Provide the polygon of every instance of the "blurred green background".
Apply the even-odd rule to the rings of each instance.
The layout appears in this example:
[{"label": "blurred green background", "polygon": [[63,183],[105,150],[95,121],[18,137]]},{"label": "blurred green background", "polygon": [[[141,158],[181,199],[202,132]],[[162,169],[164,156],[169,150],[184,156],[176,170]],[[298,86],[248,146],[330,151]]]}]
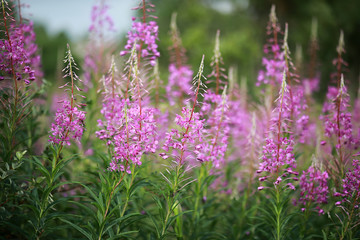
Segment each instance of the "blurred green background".
[{"label": "blurred green background", "polygon": [[[208,67],[205,71],[210,74],[209,65],[213,50],[217,28],[221,30],[221,49],[226,69],[230,66],[236,66],[238,70],[238,78],[246,76],[249,91],[254,92],[258,71],[262,68],[261,61],[263,54],[263,46],[266,40],[266,26],[271,5],[275,3],[278,20],[283,30],[286,22],[289,24],[289,44],[294,62],[296,46],[301,46],[303,63],[302,77],[307,75],[312,18],[316,18],[318,22],[318,40],[319,44],[318,57],[318,68],[321,73],[321,84],[317,99],[322,100],[326,92],[330,79],[330,75],[335,69],[332,65],[332,60],[337,56],[336,49],[341,29],[344,31],[346,52],[344,59],[348,62],[349,66],[345,76],[350,85],[350,93],[354,96],[358,88],[360,76],[360,1],[352,0],[277,0],[273,1],[267,0],[173,0],[166,1],[154,0],[153,2],[156,6],[157,21],[159,25],[159,47],[161,54],[160,63],[162,72],[166,80],[166,73],[169,60],[168,48],[171,44],[169,33],[170,18],[173,12],[177,12],[177,23],[181,36],[183,44],[187,51],[188,62],[194,69],[198,67],[202,54],[206,54],[206,63]],[[41,50],[45,75],[48,80],[53,81],[61,76],[61,60],[64,55],[66,43],[70,41],[67,33],[61,32],[51,36],[41,24],[36,23],[37,42]],[[125,33],[121,33],[118,42],[118,50],[123,48],[125,41]],[[86,43],[86,36],[82,39],[77,41],[78,46]],[[78,62],[82,57],[78,51]],[[133,1],[135,7],[138,1]],[[90,24],[90,11],[89,14],[89,26]]]}]

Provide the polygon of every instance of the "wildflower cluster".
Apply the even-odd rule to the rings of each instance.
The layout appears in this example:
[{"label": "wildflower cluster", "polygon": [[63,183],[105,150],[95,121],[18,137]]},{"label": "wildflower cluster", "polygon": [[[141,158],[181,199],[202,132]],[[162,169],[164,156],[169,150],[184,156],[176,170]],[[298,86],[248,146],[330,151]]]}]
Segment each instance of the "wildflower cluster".
[{"label": "wildflower cluster", "polygon": [[[316,57],[317,39],[312,35],[310,56],[304,56],[304,64],[298,51],[295,68],[288,43],[289,32],[287,23],[282,31],[273,5],[267,27],[268,39],[264,47],[263,69],[255,82],[245,67],[253,64],[251,58],[248,65],[224,65],[231,58],[228,52],[220,53],[220,48],[233,50],[232,46],[220,46],[220,30],[216,31],[214,54],[206,67],[203,54],[197,74],[193,74],[184,46],[192,46],[182,42],[176,23],[176,12],[172,16],[169,35],[158,49],[158,26],[152,15],[154,6],[149,0],[139,0],[139,17],[132,19],[132,29],[128,32],[125,46],[115,46],[116,42],[108,41],[106,31],[113,31],[114,22],[109,14],[110,6],[101,0],[92,8],[88,43],[77,56],[83,58],[84,68],[82,78],[77,75],[78,69],[68,44],[65,60],[63,93],[55,92],[52,97],[61,96],[49,110],[55,112],[51,125],[46,127],[47,105],[30,103],[39,96],[45,100],[53,92],[44,90],[46,83],[38,91],[37,84],[24,85],[42,76],[33,24],[21,18],[20,7],[8,7],[6,0],[0,0],[2,9],[0,59],[1,80],[14,79],[14,89],[7,87],[4,80],[0,85],[0,187],[0,232],[8,239],[42,238],[65,239],[71,238],[104,239],[126,238],[177,239],[306,239],[321,235],[327,239],[354,239],[360,237],[360,162],[357,158],[360,144],[360,97],[352,104],[350,88],[345,87],[343,72],[344,37],[341,33],[336,59],[333,63],[337,72],[331,76],[337,82],[328,89],[327,101],[323,104],[313,98],[314,91],[319,88]],[[161,60],[159,50],[169,49],[169,59]],[[43,142],[39,129],[49,129],[49,137]],[[54,231],[60,222],[69,226],[65,231]],[[84,80],[85,96],[80,95],[80,78]],[[199,37],[186,32],[184,41]],[[224,42],[229,44],[229,33],[225,31]],[[302,70],[308,59],[313,66]],[[125,50],[114,56],[115,48]],[[255,85],[261,85],[265,89],[254,89]],[[17,18],[13,18],[10,9],[14,10]],[[191,49],[191,58],[198,52]],[[88,102],[83,112],[84,101]],[[76,143],[75,147],[65,148]]]},{"label": "wildflower cluster", "polygon": [[344,205],[344,204],[353,206],[353,209],[359,209],[360,205],[360,161],[356,159],[354,159],[352,163],[353,169],[349,169],[346,174],[345,178],[342,181],[343,183],[341,192],[336,192],[335,195],[337,197],[341,197],[342,199],[341,201],[337,201],[334,205]]},{"label": "wildflower cluster", "polygon": [[201,149],[201,153],[198,157],[199,160],[208,162],[212,162],[215,168],[219,168],[224,165],[225,161],[225,154],[227,149],[228,141],[228,136],[230,131],[228,115],[228,110],[227,101],[226,90],[225,88],[223,95],[218,95],[210,91],[204,94],[204,99],[203,104],[201,110],[202,114],[208,116],[207,123],[209,127],[207,130],[208,135],[206,141],[202,145]]},{"label": "wildflower cluster", "polygon": [[[133,23],[132,24],[132,30],[128,32],[127,37],[128,38],[127,43],[125,46],[125,50],[120,52],[121,56],[128,54],[132,48],[136,42],[136,49],[139,55],[143,58],[149,58],[151,66],[154,66],[156,62],[155,61],[156,58],[160,57],[160,54],[157,49],[158,45],[155,43],[158,38],[158,27],[155,21],[146,22],[147,12],[153,11],[154,5],[144,0],[143,0],[139,7],[135,8],[135,10],[140,9],[144,12],[140,22],[137,22],[135,17],[132,18]],[[149,17],[155,17],[150,15]]]},{"label": "wildflower cluster", "polygon": [[[162,148],[167,152],[171,149],[175,150],[174,156],[177,160],[179,164],[183,164],[185,160],[189,161],[193,164],[197,163],[194,160],[204,161],[201,159],[199,159],[199,154],[202,149],[201,142],[203,142],[204,134],[205,133],[204,126],[204,120],[199,112],[195,112],[195,107],[198,102],[198,97],[206,86],[202,82],[203,75],[204,61],[204,57],[203,55],[198,74],[193,79],[194,97],[192,109],[185,107],[182,108],[182,115],[176,115],[175,120],[176,125],[180,127],[181,131],[177,129],[172,129],[168,134],[167,132],[166,140]],[[166,153],[159,154],[165,159],[169,157]]]},{"label": "wildflower cluster", "polygon": [[65,144],[70,146],[70,139],[74,140],[79,141],[83,134],[84,128],[85,112],[80,110],[81,104],[76,103],[77,97],[83,97],[74,91],[81,91],[81,89],[76,85],[75,81],[81,81],[74,70],[78,69],[75,62],[70,49],[69,44],[68,47],[67,54],[63,63],[67,64],[63,71],[65,72],[64,78],[70,77],[71,81],[59,88],[65,88],[65,91],[70,91],[70,100],[63,100],[62,104],[56,113],[54,121],[51,126],[49,141],[54,144],[59,144],[62,146]]},{"label": "wildflower cluster", "polygon": [[300,178],[300,187],[301,191],[300,195],[299,202],[303,204],[302,211],[305,211],[305,206],[312,204],[310,203],[315,203],[317,204],[316,208],[319,214],[324,214],[324,210],[320,206],[327,203],[329,192],[328,186],[328,182],[329,176],[327,172],[322,172],[311,165],[307,170],[303,172]]},{"label": "wildflower cluster", "polygon": [[[284,71],[282,86],[277,101],[277,107],[274,112],[273,124],[269,136],[265,140],[266,144],[263,149],[262,160],[256,173],[265,173],[270,174],[258,179],[262,182],[275,174],[276,179],[274,183],[276,185],[280,184],[283,180],[284,177],[288,177],[288,175],[297,175],[299,174],[293,170],[296,168],[296,163],[293,151],[294,141],[292,136],[286,137],[284,133],[287,131],[287,121],[289,120],[290,104],[289,90],[288,90]],[[287,183],[287,186],[291,189],[296,189],[292,183]],[[259,187],[261,190],[263,187]]]},{"label": "wildflower cluster", "polygon": [[171,38],[173,43],[170,48],[171,54],[171,62],[168,69],[169,71],[168,83],[166,87],[167,96],[169,99],[171,105],[175,104],[176,100],[184,101],[185,96],[191,95],[190,87],[191,89],[191,83],[193,72],[190,66],[186,65],[186,61],[185,50],[182,44],[179,31],[176,24],[176,14],[173,13],[170,26],[171,30]]},{"label": "wildflower cluster", "polygon": [[[344,79],[342,77],[340,88],[336,96],[328,106],[328,111],[330,114],[325,116],[324,119],[325,131],[325,135],[330,138],[335,135],[338,139],[336,147],[338,149],[342,146],[348,146],[349,149],[355,142],[355,139],[353,138],[352,131],[352,125],[351,121],[352,115],[351,113],[347,111],[349,100],[349,96],[348,96],[346,87],[344,83]],[[335,88],[330,88],[334,90],[328,93],[329,97],[331,93],[335,93]]]},{"label": "wildflower cluster", "polygon": [[32,24],[21,24],[19,27],[12,15],[11,10],[6,0],[2,0],[1,5],[2,9],[2,27],[6,28],[4,29],[5,38],[0,40],[0,49],[3,49],[0,53],[0,70],[5,74],[0,76],[0,80],[4,80],[8,77],[13,78],[14,81],[23,81],[27,84],[35,80],[35,73],[32,64],[39,65],[39,58],[36,54],[37,46],[33,43]]},{"label": "wildflower cluster", "polygon": [[262,84],[269,84],[275,86],[279,86],[281,83],[283,70],[285,66],[284,55],[280,47],[279,40],[279,36],[281,31],[275,11],[275,5],[273,5],[271,9],[270,17],[267,27],[267,35],[272,36],[268,39],[268,43],[264,45],[264,52],[267,56],[262,59],[262,63],[266,70],[259,71],[259,73],[256,85],[259,86]]}]

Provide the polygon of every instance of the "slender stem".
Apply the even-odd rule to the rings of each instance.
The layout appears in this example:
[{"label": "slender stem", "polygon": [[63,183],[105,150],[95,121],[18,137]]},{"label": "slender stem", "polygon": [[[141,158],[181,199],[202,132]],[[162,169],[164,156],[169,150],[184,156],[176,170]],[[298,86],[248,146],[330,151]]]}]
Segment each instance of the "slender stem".
[{"label": "slender stem", "polygon": [[[339,152],[340,164],[339,162],[340,168],[340,174],[342,179],[344,173],[343,158],[342,150],[341,137],[341,131],[340,116],[340,112],[342,97],[340,94],[339,96],[336,100],[336,112],[337,110],[336,122],[338,130],[337,137],[338,144],[339,148]],[[338,55],[337,68],[337,80],[338,94],[340,93],[341,83],[341,63],[342,59],[341,57],[341,53],[340,51]]]},{"label": "slender stem", "polygon": [[[143,12],[142,21],[144,25],[146,22],[146,5],[145,0],[142,0],[142,14]],[[141,55],[142,49],[144,42],[142,41],[140,41],[140,48],[138,52],[138,63],[140,67],[141,58]]]},{"label": "slender stem", "polygon": [[220,72],[219,59],[216,59],[215,69],[216,71],[216,88],[215,92],[217,96],[219,93],[220,77]]},{"label": "slender stem", "polygon": [[292,83],[290,74],[289,57],[287,53],[287,49],[285,49],[285,53],[286,75],[288,81],[287,82],[289,86],[290,104],[291,108],[290,109],[290,118],[293,122],[294,121],[293,117],[294,111],[293,96],[291,84]]},{"label": "slender stem", "polygon": [[[347,233],[349,226],[350,228],[351,221],[352,219],[356,208],[354,207],[356,206],[358,202],[357,202],[359,199],[360,193],[359,195],[359,190],[357,191],[355,191],[356,197],[354,201],[352,202],[352,206],[351,210],[350,215],[348,215],[349,217],[344,230],[342,232],[342,236],[341,234],[340,240],[343,240],[345,238],[345,234]],[[357,189],[360,189],[360,182],[359,184]]]},{"label": "slender stem", "polygon": [[[70,58],[71,56],[70,54],[68,59],[69,63],[69,67],[71,82],[71,100],[70,106],[71,112],[69,115],[69,123],[71,123],[73,119],[74,100],[74,76],[72,68],[72,62]],[[64,140],[67,138],[71,128],[67,127],[66,132],[59,144],[60,147],[58,149],[54,165],[56,166],[61,152],[63,148]]]},{"label": "slender stem", "polygon": [[[11,150],[10,151],[12,150],[15,144],[15,129],[17,125],[16,123],[17,121],[16,113],[17,107],[19,103],[19,95],[18,97],[19,91],[19,87],[17,82],[14,63],[13,56],[13,52],[12,41],[10,35],[8,26],[7,21],[5,7],[5,2],[6,1],[2,0],[2,6],[3,18],[6,36],[9,44],[9,51],[11,52],[10,57],[10,61],[11,71],[14,82],[14,90],[15,94],[13,110],[12,113],[11,128],[9,139],[9,145]],[[12,154],[11,152],[10,159],[12,159]]]},{"label": "slender stem", "polygon": [[[279,114],[277,126],[278,126],[277,139],[277,152],[276,159],[278,163],[280,155],[280,151],[281,129],[281,118],[282,114],[283,104],[284,95],[285,87],[282,87],[281,96],[281,101],[279,110]],[[277,174],[279,170],[279,166],[277,166],[277,172],[276,170]]]},{"label": "slender stem", "polygon": [[129,98],[128,97],[129,88],[130,84],[131,70],[132,66],[131,65],[128,73],[126,88],[125,95],[125,99]]},{"label": "slender stem", "polygon": [[[188,133],[190,126],[190,125],[193,115],[197,101],[198,96],[200,88],[201,80],[201,78],[202,74],[199,74],[198,83],[194,100],[193,105],[190,116],[189,118],[187,127],[185,133],[183,134],[184,136]],[[186,142],[186,138],[182,143],[182,148],[180,158],[179,165],[183,164],[182,163],[185,150],[184,150],[185,148],[184,147]]]},{"label": "slender stem", "polygon": [[168,195],[167,200],[167,211],[164,221],[163,228],[161,234],[161,240],[162,238],[165,234],[166,230],[167,222],[172,212],[172,208],[173,204],[171,200],[172,198],[171,199]]},{"label": "slender stem", "polygon": [[276,240],[280,240],[281,238],[281,215],[282,211],[281,206],[279,209],[280,201],[280,193],[278,188],[276,188],[276,207],[275,211],[276,215]]},{"label": "slender stem", "polygon": [[[105,212],[103,216],[103,220],[104,222],[106,218],[109,210],[112,198],[115,191],[118,186],[119,186],[123,179],[126,174],[126,169],[128,165],[128,161],[127,160],[125,167],[125,172],[124,170],[123,174],[120,179],[113,188],[109,196],[108,202],[107,203]],[[98,240],[102,240],[101,239],[103,232],[104,226],[102,226],[99,233],[99,237]]]}]

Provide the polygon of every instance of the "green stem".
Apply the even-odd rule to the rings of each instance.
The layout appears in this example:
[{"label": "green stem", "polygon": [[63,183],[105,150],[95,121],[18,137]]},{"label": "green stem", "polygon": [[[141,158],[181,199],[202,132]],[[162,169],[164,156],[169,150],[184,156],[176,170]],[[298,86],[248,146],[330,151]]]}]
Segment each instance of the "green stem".
[{"label": "green stem", "polygon": [[170,216],[172,212],[173,203],[169,195],[167,198],[167,211],[166,216],[164,220],[163,227],[160,239],[163,239],[164,235],[165,235],[167,223]]},{"label": "green stem", "polygon": [[[100,229],[99,234],[98,240],[101,240],[102,237],[105,224],[104,223],[106,220],[107,214],[108,214],[111,203],[112,198],[115,191],[118,186],[119,186],[123,179],[126,174],[126,169],[118,182],[117,182],[113,188],[111,193],[110,193],[106,207],[105,213],[104,213],[102,222],[101,226],[102,225]],[[127,168],[128,164],[128,162],[126,162],[125,169]]]},{"label": "green stem", "polygon": [[[175,182],[172,184],[172,188],[171,190],[166,198],[167,211],[166,214],[163,224],[163,226],[161,234],[160,239],[164,239],[163,238],[166,232],[166,227],[168,223],[168,221],[172,213],[173,215],[174,211],[174,206],[176,202],[175,200],[177,197],[179,185],[179,180],[181,173],[181,169],[183,166],[180,162],[179,163],[176,167],[176,176],[175,174],[173,181]],[[179,222],[181,219],[176,218],[176,223],[179,224],[181,224]],[[179,232],[177,237],[182,236],[182,232]]]},{"label": "green stem", "polygon": [[[136,175],[135,172],[135,165],[132,165],[132,169],[131,170],[133,174],[131,174],[131,177],[130,182],[127,188],[127,190],[125,202],[122,210],[120,214],[120,218],[124,216],[126,210],[129,202],[130,200],[130,190],[132,186]],[[120,224],[119,227],[117,228],[117,232],[119,235],[120,231]]]},{"label": "green stem", "polygon": [[276,188],[276,207],[275,211],[276,215],[276,240],[280,240],[281,238],[281,218],[282,208],[278,206],[280,206],[280,192],[278,188]]},{"label": "green stem", "polygon": [[310,209],[310,202],[307,202],[305,209],[304,216],[302,219],[302,225],[300,235],[300,239],[304,239],[307,231],[307,223],[311,212]]}]

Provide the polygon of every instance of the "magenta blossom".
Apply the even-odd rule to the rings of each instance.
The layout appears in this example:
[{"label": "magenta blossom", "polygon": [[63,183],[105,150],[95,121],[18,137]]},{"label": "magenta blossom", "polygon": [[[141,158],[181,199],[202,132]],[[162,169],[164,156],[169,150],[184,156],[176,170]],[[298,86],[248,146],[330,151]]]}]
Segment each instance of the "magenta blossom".
[{"label": "magenta blossom", "polygon": [[270,37],[267,42],[264,46],[264,52],[267,56],[262,58],[262,64],[266,70],[259,71],[258,77],[256,85],[259,86],[262,84],[270,84],[274,86],[279,86],[282,81],[282,73],[285,66],[284,54],[281,50],[279,43],[279,37],[281,30],[276,16],[275,9],[274,4],[271,9],[270,18],[267,27],[267,33]]},{"label": "magenta blossom", "polygon": [[316,169],[311,165],[307,170],[303,172],[302,176],[300,178],[300,186],[301,190],[300,197],[299,201],[305,206],[308,204],[314,203],[317,204],[316,208],[320,214],[324,214],[324,212],[319,205],[328,203],[327,202],[329,191],[327,181],[329,178],[328,172],[322,172]]},{"label": "magenta blossom", "polygon": [[141,165],[142,163],[141,158],[143,154],[152,153],[156,151],[158,143],[156,135],[155,109],[148,107],[143,107],[140,115],[140,109],[137,103],[132,103],[127,100],[118,98],[109,98],[104,101],[102,110],[101,111],[105,119],[103,120],[98,120],[98,125],[102,130],[95,132],[98,138],[105,141],[107,145],[113,149],[113,156],[109,168],[110,171],[129,171],[129,164]]},{"label": "magenta blossom", "polygon": [[56,144],[63,144],[70,145],[70,138],[76,141],[80,140],[83,134],[84,130],[85,112],[80,110],[76,107],[72,107],[70,102],[65,100],[62,104],[62,106],[57,110],[54,121],[51,125],[51,131],[50,129],[51,134],[49,137],[49,142]]},{"label": "magenta blossom", "polygon": [[178,69],[174,64],[170,64],[169,67],[169,77],[168,84],[166,87],[166,89],[170,105],[174,105],[175,104],[175,100],[188,95],[190,94],[191,84],[193,72],[190,68],[190,67],[186,65],[180,66]]},{"label": "magenta blossom", "polygon": [[136,43],[136,50],[141,58],[149,58],[151,66],[155,66],[156,62],[155,59],[161,56],[157,49],[158,45],[155,43],[158,38],[158,24],[154,21],[146,21],[146,17],[151,17],[156,18],[151,15],[147,15],[148,12],[152,12],[154,5],[148,2],[140,3],[140,6],[134,9],[141,9],[144,15],[140,18],[141,22],[137,22],[135,17],[132,18],[133,22],[131,31],[128,32],[127,37],[127,43],[125,46],[125,50],[120,52],[121,56],[128,54],[133,47],[134,43]]},{"label": "magenta blossom", "polygon": [[225,161],[225,154],[227,149],[228,141],[228,136],[230,131],[228,113],[227,101],[227,97],[225,94],[226,88],[223,95],[218,95],[210,91],[204,94],[204,98],[203,105],[201,109],[201,113],[208,116],[207,123],[208,126],[206,139],[201,145],[200,153],[197,158],[201,161],[213,162],[212,163],[215,168],[219,168],[224,165]]},{"label": "magenta blossom", "polygon": [[85,112],[81,111],[80,108],[83,105],[76,102],[76,97],[84,97],[76,93],[76,91],[81,91],[81,89],[77,86],[75,81],[81,81],[74,70],[78,68],[73,58],[69,45],[67,45],[67,54],[64,61],[67,65],[63,70],[65,73],[64,78],[68,77],[72,80],[59,88],[65,88],[65,92],[66,91],[70,92],[70,100],[63,100],[62,104],[56,113],[54,121],[51,126],[49,141],[54,144],[60,144],[62,147],[64,143],[65,144],[70,145],[70,139],[72,139],[79,142],[79,141],[83,134],[84,128]]},{"label": "magenta blossom", "polygon": [[349,169],[346,174],[344,179],[342,180],[343,184],[342,187],[342,191],[340,192],[335,193],[335,196],[343,198],[340,201],[336,202],[336,205],[352,205],[354,209],[359,209],[360,205],[360,161],[355,159],[354,159],[352,164],[353,166],[353,170]]},{"label": "magenta blossom", "polygon": [[[285,70],[284,72],[282,86],[277,101],[277,106],[274,111],[273,124],[270,132],[265,140],[266,144],[263,148],[262,162],[260,164],[257,173],[263,173],[267,174],[259,179],[262,182],[272,177],[274,185],[278,185],[286,179],[290,179],[288,175],[297,175],[299,174],[293,170],[296,168],[296,163],[293,151],[294,141],[291,133],[287,132],[287,121],[289,121],[290,103],[289,91],[287,87],[285,75]],[[286,185],[289,189],[295,189],[291,182]],[[289,136],[285,136],[286,132]]]}]

